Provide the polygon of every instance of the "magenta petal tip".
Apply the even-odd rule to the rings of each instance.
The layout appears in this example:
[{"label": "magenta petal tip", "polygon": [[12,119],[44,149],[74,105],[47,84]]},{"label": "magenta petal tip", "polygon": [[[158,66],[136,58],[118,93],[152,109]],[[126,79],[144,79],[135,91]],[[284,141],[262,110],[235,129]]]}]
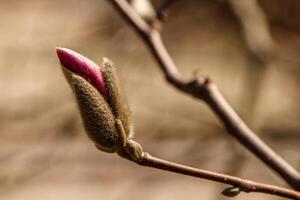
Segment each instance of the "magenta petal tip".
[{"label": "magenta petal tip", "polygon": [[92,61],[89,59],[71,50],[66,48],[56,47],[57,57],[58,55],[59,60],[63,67],[75,74],[76,74],[82,77],[93,85],[100,93],[104,98],[106,100],[108,100],[108,96],[107,91],[105,87],[105,83],[103,73],[100,67]]}]

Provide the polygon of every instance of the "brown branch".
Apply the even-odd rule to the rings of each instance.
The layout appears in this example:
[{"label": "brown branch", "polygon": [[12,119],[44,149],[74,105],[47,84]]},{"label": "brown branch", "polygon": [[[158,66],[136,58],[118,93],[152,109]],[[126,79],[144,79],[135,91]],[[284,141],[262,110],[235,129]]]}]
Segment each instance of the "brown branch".
[{"label": "brown branch", "polygon": [[296,191],[266,184],[259,183],[223,174],[199,169],[178,164],[160,159],[152,156],[145,152],[144,155],[137,163],[140,165],[159,169],[176,173],[191,176],[205,179],[217,182],[231,185],[235,187],[239,188],[239,190],[247,193],[252,192],[257,192],[269,194],[288,198],[292,199],[296,199],[300,200],[300,193]]},{"label": "brown branch", "polygon": [[178,71],[176,65],[163,44],[159,31],[150,25],[147,24],[131,7],[125,0],[110,0],[110,1],[124,18],[128,21],[144,40],[164,73],[166,80],[176,88],[201,100],[205,101],[223,123],[229,133],[269,167],[279,174],[286,182],[296,190],[300,190],[300,174],[269,147],[252,131],[249,128],[226,101],[216,85],[207,78],[203,78],[191,80],[184,78]]}]

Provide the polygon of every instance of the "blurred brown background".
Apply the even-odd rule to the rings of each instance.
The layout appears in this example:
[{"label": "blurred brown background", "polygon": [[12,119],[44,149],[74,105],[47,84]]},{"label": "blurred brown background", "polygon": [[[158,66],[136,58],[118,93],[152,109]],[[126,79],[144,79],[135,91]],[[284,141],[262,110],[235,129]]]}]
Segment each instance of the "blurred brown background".
[{"label": "blurred brown background", "polygon": [[[139,37],[124,21],[106,0],[88,0],[84,1],[64,0],[0,0],[0,86],[1,90],[0,107],[0,199],[7,200],[67,199],[78,200],[88,199],[92,200],[141,199],[157,200],[164,199],[225,199],[220,193],[225,185],[141,167],[119,158],[115,155],[99,152],[85,136],[74,99],[62,73],[56,57],[55,47],[60,46],[70,48],[100,63],[103,56],[109,57],[116,63],[120,79],[131,107],[135,123],[136,139],[152,154],[166,159],[193,166],[278,185],[286,184],[227,134],[222,125],[206,105],[179,92],[165,82],[160,70]],[[227,99],[243,118],[267,143],[296,168],[300,170],[300,23],[300,2],[296,0],[214,0],[193,1],[177,1],[172,8],[163,30],[163,37],[170,52],[183,74],[190,77],[194,71],[201,75],[207,75],[216,82]],[[256,194],[242,194],[235,199],[277,199],[271,196]]]}]

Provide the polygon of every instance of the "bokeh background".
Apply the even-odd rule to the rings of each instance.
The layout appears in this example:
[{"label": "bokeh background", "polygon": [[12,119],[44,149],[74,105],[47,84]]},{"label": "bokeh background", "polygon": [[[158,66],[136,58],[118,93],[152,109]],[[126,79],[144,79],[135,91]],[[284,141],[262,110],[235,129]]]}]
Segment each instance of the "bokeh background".
[{"label": "bokeh background", "polygon": [[[205,104],[176,90],[166,83],[160,70],[142,41],[117,13],[107,0],[87,0],[83,1],[67,0],[0,0],[0,87],[1,91],[0,106],[0,199],[7,200],[69,199],[76,200],[90,199],[122,200],[201,199],[227,199],[219,193],[224,189],[224,185],[153,169],[143,168],[120,158],[115,155],[99,152],[85,135],[74,99],[61,71],[55,52],[55,46],[70,48],[100,63],[103,56],[111,58],[117,66],[118,74],[130,105],[135,123],[136,139],[143,145],[144,149],[152,154],[172,161],[267,183],[285,186],[284,182],[227,134],[222,125]],[[163,39],[180,70],[185,76],[206,75],[216,82],[226,98],[254,131],[293,166],[300,170],[300,11],[300,2],[296,0],[190,0],[176,2],[171,8],[163,29]],[[256,194],[242,194],[236,199],[278,199],[271,196]],[[156,0],[154,4],[159,5],[160,1]]]}]

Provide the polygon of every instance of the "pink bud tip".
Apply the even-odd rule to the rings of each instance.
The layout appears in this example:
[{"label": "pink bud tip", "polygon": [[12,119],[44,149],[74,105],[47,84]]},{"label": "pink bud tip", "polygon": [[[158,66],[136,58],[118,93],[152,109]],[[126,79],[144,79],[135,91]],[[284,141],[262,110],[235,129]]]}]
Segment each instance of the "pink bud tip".
[{"label": "pink bud tip", "polygon": [[105,100],[108,100],[108,96],[107,91],[105,87],[104,77],[100,67],[92,61],[89,59],[69,49],[65,48],[59,48],[57,47],[56,49],[58,57],[62,66],[73,73],[74,73],[82,77],[86,80],[90,82],[100,93],[103,96]]}]

